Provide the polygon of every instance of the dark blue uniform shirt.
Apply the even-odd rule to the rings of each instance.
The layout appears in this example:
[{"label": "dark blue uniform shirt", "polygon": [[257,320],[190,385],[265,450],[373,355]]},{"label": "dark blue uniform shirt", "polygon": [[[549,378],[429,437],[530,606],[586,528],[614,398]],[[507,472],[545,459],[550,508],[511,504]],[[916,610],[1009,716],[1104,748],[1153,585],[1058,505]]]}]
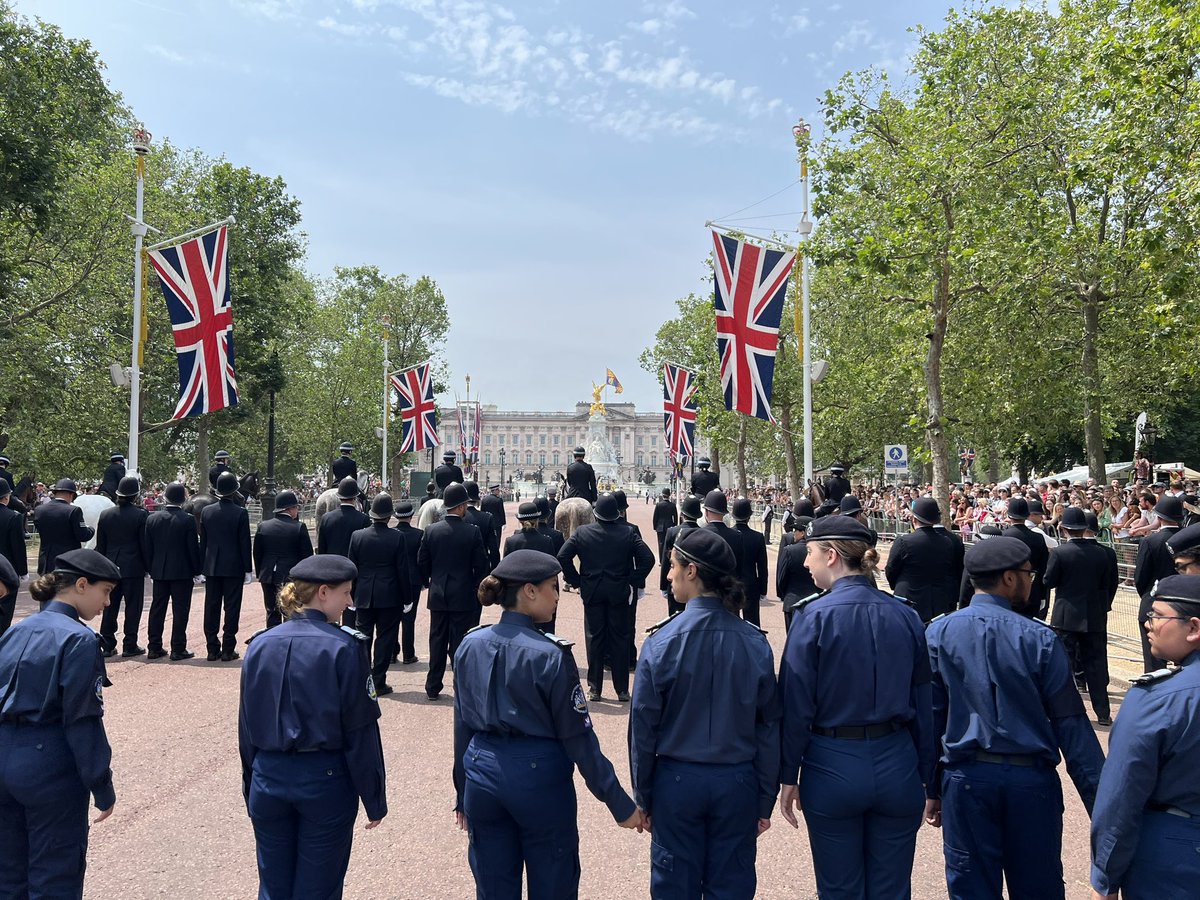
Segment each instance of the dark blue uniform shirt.
[{"label": "dark blue uniform shirt", "polygon": [[316,750],[340,750],[346,754],[350,776],[370,820],[381,820],[387,813],[383,756],[377,721],[380,715],[365,650],[365,641],[327,620],[318,609],[305,609],[297,616],[255,637],[246,652],[242,668],[239,722],[239,745],[243,767],[243,791],[247,799],[254,758],[258,751],[297,752]]},{"label": "dark blue uniform shirt", "polygon": [[619,823],[635,813],[635,804],[621,786],[610,761],[602,754],[593,727],[574,658],[568,646],[535,630],[531,617],[506,609],[497,624],[473,629],[464,638],[455,656],[455,755],[454,778],[457,795],[457,809],[461,809],[465,780],[463,759],[472,736],[479,732],[560,740],[568,756],[578,768],[591,792],[606,805]]},{"label": "dark blue uniform shirt", "polygon": [[79,620],[75,607],[57,600],[49,601],[42,612],[28,617],[8,629],[0,639],[0,722],[62,726],[82,782],[93,795],[96,809],[109,809],[116,800],[111,771],[111,750],[102,723],[103,709],[102,688],[108,684],[97,634]]},{"label": "dark blue uniform shirt", "polygon": [[684,610],[647,638],[641,650],[633,693],[629,732],[631,773],[635,798],[641,808],[652,814],[652,788],[657,757],[665,757],[687,762],[727,764],[753,762],[758,779],[758,817],[769,818],[778,789],[780,704],[772,650],[761,630],[726,610],[718,598],[700,597],[690,600]]},{"label": "dark blue uniform shirt", "polygon": [[[949,764],[974,758],[976,749],[996,754],[1040,756],[1051,767],[1058,765],[1060,746],[1067,760],[1067,769],[1086,807],[1091,808],[1104,758],[1074,683],[1066,652],[1052,628],[1014,611],[1005,598],[976,593],[968,607],[931,623],[926,634],[933,675],[935,726],[942,737],[942,762]],[[928,796],[940,797],[940,783],[927,781]]]},{"label": "dark blue uniform shirt", "polygon": [[797,609],[785,645],[779,677],[783,711],[780,783],[797,785],[799,768],[811,738],[811,727],[862,726],[889,723],[906,725],[913,736],[922,783],[931,783],[936,751],[932,720],[929,660],[923,625],[915,611],[892,596],[874,588],[866,576],[847,576],[837,580],[828,594]]},{"label": "dark blue uniform shirt", "polygon": [[[1162,681],[1131,686],[1119,711],[1110,736],[1109,753],[1092,814],[1092,887],[1103,894],[1116,893],[1138,848],[1139,827],[1146,806],[1179,810],[1200,817],[1200,780],[1196,766],[1200,756],[1200,651],[1195,651],[1183,660],[1181,672]],[[1166,853],[1191,854],[1190,845],[1182,844]]]}]

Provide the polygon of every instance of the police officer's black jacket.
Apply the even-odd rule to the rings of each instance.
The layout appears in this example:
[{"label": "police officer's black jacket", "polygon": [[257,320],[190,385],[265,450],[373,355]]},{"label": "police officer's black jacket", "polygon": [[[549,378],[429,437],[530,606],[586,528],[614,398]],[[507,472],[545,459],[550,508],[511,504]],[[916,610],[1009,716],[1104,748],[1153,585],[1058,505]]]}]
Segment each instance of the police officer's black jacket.
[{"label": "police officer's black jacket", "polygon": [[1174,559],[1167,546],[1167,540],[1178,531],[1177,526],[1163,526],[1140,540],[1136,562],[1134,580],[1135,588],[1140,595],[1146,596],[1158,580],[1175,574]]},{"label": "police officer's black jacket", "polygon": [[678,524],[678,515],[676,504],[668,499],[661,499],[656,504],[653,512],[652,525],[654,531],[661,534]]},{"label": "police officer's black jacket", "polygon": [[719,487],[719,474],[710,470],[699,470],[693,476],[691,480],[691,493],[695,496],[703,498],[709,492]]},{"label": "police officer's black jacket", "polygon": [[371,524],[370,518],[351,503],[344,503],[322,516],[318,523],[317,530],[318,545],[316,552],[343,555],[347,555],[353,533]]},{"label": "police officer's black jacket", "polygon": [[224,463],[217,463],[211,467],[208,475],[210,486],[215,492],[217,480],[222,473],[227,471],[231,471],[230,467]]},{"label": "police officer's black jacket", "polygon": [[38,574],[52,571],[59,554],[77,549],[94,536],[94,529],[84,523],[82,509],[57,497],[35,508],[33,521],[39,536],[40,546],[38,561]]},{"label": "police officer's black jacket", "polygon": [[908,600],[925,623],[937,616],[954,610],[958,603],[965,548],[961,540],[942,527],[920,526],[911,533],[897,537],[889,552],[885,572],[887,582],[895,594]]},{"label": "police officer's black jacket", "polygon": [[490,570],[482,536],[478,528],[457,516],[448,515],[444,521],[432,524],[425,532],[418,550],[418,569],[429,586],[427,605],[431,611],[473,612],[479,605],[477,594],[478,585]]},{"label": "police officer's black jacket", "polygon": [[500,535],[498,526],[489,514],[475,507],[468,506],[463,519],[478,528],[483,539],[489,563],[489,571],[500,563]]},{"label": "police officer's black jacket", "polygon": [[[644,538],[641,533],[640,528],[634,523],[624,519],[625,522],[631,530],[635,532],[640,540],[645,543]],[[639,579],[635,579],[632,584],[633,588],[640,590],[645,588],[645,577],[644,575]],[[651,549],[652,565],[653,567],[653,552]]]},{"label": "police officer's black jacket", "polygon": [[15,491],[16,487],[16,483],[12,475],[7,468],[0,467],[0,478],[8,482],[11,491]]},{"label": "police officer's black jacket", "polygon": [[567,487],[565,497],[582,497],[594,503],[598,498],[596,477],[593,467],[584,460],[576,460],[569,464],[566,470],[566,479]]},{"label": "police officer's black jacket", "polygon": [[460,483],[464,483],[464,475],[462,469],[458,465],[444,463],[437,467],[434,473],[435,484],[438,489],[439,496],[444,489],[450,484],[455,482]]},{"label": "police officer's black jacket", "polygon": [[358,469],[356,461],[350,457],[346,456],[340,456],[332,462],[331,468],[332,478],[332,484],[336,486],[343,479],[347,477],[351,477],[357,480],[358,476]]},{"label": "police officer's black jacket", "polygon": [[190,579],[201,574],[201,560],[196,522],[194,517],[177,506],[168,506],[150,514],[146,520],[145,533],[150,576],[157,581]]},{"label": "police officer's black jacket", "polygon": [[1119,584],[1116,552],[1092,539],[1072,539],[1051,550],[1045,578],[1046,588],[1055,590],[1054,601],[1050,622],[1051,626],[1064,631],[1102,633],[1107,631],[1107,617]]},{"label": "police officer's black jacket", "polygon": [[405,543],[405,550],[409,563],[410,582],[413,589],[412,596],[414,603],[419,597],[420,591],[429,584],[422,576],[418,564],[418,552],[424,534],[423,530],[412,526],[410,522],[403,521],[396,524],[396,530],[403,536]]},{"label": "police officer's black jacket", "polygon": [[0,555],[6,558],[12,565],[18,576],[25,576],[28,571],[24,538],[24,516],[11,509],[6,505],[0,504]]},{"label": "police officer's black jacket", "polygon": [[517,550],[524,549],[537,550],[553,556],[557,553],[553,539],[536,528],[530,529],[522,529],[506,538],[502,554],[506,556]]},{"label": "police officer's black jacket", "polygon": [[539,524],[537,530],[542,534],[550,538],[553,546],[553,553],[555,557],[565,542],[565,537],[563,533],[548,524]]},{"label": "police officer's black jacket", "polygon": [[710,521],[704,527],[711,529],[725,540],[733,552],[736,564],[736,571],[741,572],[745,553],[744,543],[741,534],[728,526],[722,521]]},{"label": "police officer's black jacket", "polygon": [[497,534],[501,535],[507,524],[506,515],[503,498],[489,493],[482,496],[480,503],[480,508],[485,512],[492,516],[496,527]]},{"label": "police officer's black jacket", "polygon": [[804,536],[794,530],[787,530],[782,536],[779,543],[779,551],[781,555],[783,550],[794,543],[804,540]]},{"label": "police officer's black jacket", "polygon": [[792,532],[793,541],[779,551],[776,574],[776,592],[782,602],[785,611],[793,609],[802,600],[819,591],[813,579],[811,573],[804,564],[807,551],[806,539],[803,533]]},{"label": "police officer's black jacket", "polygon": [[665,535],[662,559],[660,561],[660,590],[666,592],[670,590],[669,574],[671,554],[679,535],[689,529],[699,527],[696,523],[689,520],[685,520],[679,524],[669,529]]},{"label": "police officer's black jacket", "polygon": [[753,603],[757,604],[759,598],[768,595],[768,565],[765,536],[744,523],[737,523],[733,530],[742,538],[743,550],[739,571],[739,579],[744,587],[747,604]]},{"label": "police officer's black jacket", "polygon": [[1039,532],[1035,532],[1022,523],[1011,525],[1002,532],[1003,536],[1014,537],[1026,543],[1030,550],[1030,564],[1038,574],[1038,578],[1034,581],[1030,593],[1030,609],[1041,610],[1045,607],[1045,596],[1044,577],[1049,556],[1049,551],[1044,536]]},{"label": "police officer's black jacket", "polygon": [[272,518],[260,522],[256,531],[253,544],[253,553],[255,570],[258,582],[282,585],[287,581],[292,567],[300,561],[313,555],[313,550],[308,530],[305,525],[281,510]]},{"label": "police officer's black jacket", "polygon": [[202,560],[202,572],[205,576],[228,577],[240,576],[253,571],[251,540],[247,511],[233,502],[231,498],[224,498],[203,508],[201,515],[200,538],[200,552]]},{"label": "police officer's black jacket", "polygon": [[833,475],[826,480],[824,487],[825,499],[828,501],[838,502],[851,491],[851,483],[846,477],[842,476]]},{"label": "police officer's black jacket", "polygon": [[359,569],[354,585],[355,606],[359,609],[374,609],[402,607],[414,602],[416,597],[412,584],[412,574],[409,569],[409,560],[404,536],[400,531],[388,527],[386,522],[374,522],[369,526],[354,533],[351,539],[348,556]]},{"label": "police officer's black jacket", "polygon": [[[637,532],[623,520],[613,522],[598,522],[582,526],[576,530],[559,551],[557,557],[563,568],[564,580],[571,585],[580,587],[584,605],[628,602],[633,584],[644,581],[654,564],[654,557]],[[579,560],[579,568],[574,564],[577,556]]]},{"label": "police officer's black jacket", "polygon": [[126,476],[126,467],[123,463],[113,462],[108,465],[103,474],[101,483],[99,487],[99,492],[115,499],[120,480]]},{"label": "police officer's black jacket", "polygon": [[147,574],[149,561],[145,541],[145,527],[149,514],[144,508],[128,503],[119,503],[116,507],[104,510],[98,519],[95,549],[117,565],[123,578],[143,578]]}]

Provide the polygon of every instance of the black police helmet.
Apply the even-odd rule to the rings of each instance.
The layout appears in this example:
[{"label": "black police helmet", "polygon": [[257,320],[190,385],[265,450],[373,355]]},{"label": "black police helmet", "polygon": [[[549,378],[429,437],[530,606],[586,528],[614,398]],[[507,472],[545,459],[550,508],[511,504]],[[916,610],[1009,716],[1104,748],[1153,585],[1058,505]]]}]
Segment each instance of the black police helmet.
[{"label": "black police helmet", "polygon": [[742,522],[748,521],[752,514],[752,505],[750,500],[746,498],[739,498],[734,501],[731,510],[732,514],[735,520]]},{"label": "black police helmet", "polygon": [[120,479],[116,492],[116,496],[120,498],[133,498],[138,496],[141,491],[140,481],[135,476],[127,476]]},{"label": "black police helmet", "polygon": [[443,502],[445,509],[449,510],[459,506],[467,502],[468,498],[467,490],[462,484],[455,482],[447,486],[443,493]]},{"label": "black police helmet", "polygon": [[689,495],[682,500],[681,509],[681,516],[685,519],[696,521],[702,516],[703,512],[700,498]]},{"label": "black police helmet", "polygon": [[596,519],[603,522],[613,522],[619,520],[619,506],[616,497],[611,493],[606,492],[600,495],[595,504],[594,509],[594,514]]},{"label": "black police helmet", "polygon": [[360,492],[359,486],[355,478],[348,475],[339,482],[337,490],[337,495],[340,500],[351,500],[357,498]]},{"label": "black police helmet", "polygon": [[173,482],[165,488],[164,495],[166,502],[171,505],[181,505],[187,500],[187,491],[185,485],[179,482]]},{"label": "black police helmet", "polygon": [[393,501],[390,495],[384,492],[379,492],[372,500],[370,511],[370,518],[377,520],[386,521],[390,519],[394,512],[394,506]]},{"label": "black police helmet", "polygon": [[239,483],[236,475],[231,472],[222,472],[218,477],[216,484],[216,492],[221,497],[229,497],[238,492],[239,487]]},{"label": "black police helmet", "polygon": [[519,520],[533,520],[540,519],[542,514],[538,507],[538,503],[534,501],[525,501],[520,504],[516,518]]},{"label": "black police helmet", "polygon": [[286,490],[279,493],[275,499],[275,507],[276,511],[286,510],[299,505],[298,498],[294,491]]}]

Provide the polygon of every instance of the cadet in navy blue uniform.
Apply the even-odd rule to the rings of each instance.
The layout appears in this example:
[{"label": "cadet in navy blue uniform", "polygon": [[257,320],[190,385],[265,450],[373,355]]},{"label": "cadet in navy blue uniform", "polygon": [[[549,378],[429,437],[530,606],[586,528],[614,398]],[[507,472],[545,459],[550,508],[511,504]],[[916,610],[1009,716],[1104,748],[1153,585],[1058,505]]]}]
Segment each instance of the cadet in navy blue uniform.
[{"label": "cadet in navy blue uniform", "polygon": [[1031,617],[1037,612],[1030,588],[1035,576],[1028,547],[1021,539],[999,536],[973,546],[965,555],[965,568],[976,590],[969,607],[931,622],[927,634],[933,682],[935,728],[941,739],[940,775],[927,785],[926,821],[942,828],[949,896],[958,900],[1000,899],[1004,881],[1011,897],[1063,898],[1064,890],[1061,856],[1063,797],[1057,767],[1060,749],[1085,807],[1091,810],[1104,759],[1074,684],[1066,652],[1052,629]]},{"label": "cadet in navy blue uniform", "polygon": [[145,648],[138,646],[138,635],[144,604],[145,582],[149,560],[146,552],[145,529],[149,513],[136,501],[140,493],[140,483],[136,477],[127,476],[122,478],[116,488],[117,506],[103,511],[97,523],[96,550],[116,564],[121,572],[121,580],[110,596],[110,603],[102,615],[100,638],[103,655],[110,657],[116,654],[116,633],[122,600],[125,606],[122,657],[135,657],[145,653]]},{"label": "cadet in navy blue uniform", "polygon": [[757,626],[760,622],[760,600],[766,597],[768,586],[768,564],[765,537],[749,526],[749,520],[752,514],[752,506],[749,499],[739,498],[733,502],[732,511],[735,521],[734,529],[742,539],[743,549],[739,572],[745,595],[745,600],[742,613],[745,620]]},{"label": "cadet in navy blue uniform", "polygon": [[172,622],[170,641],[170,659],[175,662],[190,659],[196,655],[187,648],[187,628],[190,615],[193,580],[201,571],[198,536],[195,518],[181,508],[187,498],[185,485],[175,482],[165,488],[165,505],[148,516],[145,528],[149,573],[152,578],[152,599],[148,617],[148,658],[157,659],[164,655],[162,641],[168,602],[171,606]]},{"label": "cadet in navy blue uniform", "polygon": [[[780,704],[771,648],[761,630],[737,617],[743,594],[733,555],[727,544],[708,528],[687,530],[674,546],[670,565],[674,596],[687,607],[654,629],[643,645],[633,696],[629,729],[629,754],[635,799],[652,824],[651,896],[659,900],[716,897],[733,900],[755,896],[757,836],[767,830],[778,787]],[[724,677],[711,678],[715,660],[720,660]]]},{"label": "cadet in navy blue uniform", "polygon": [[1153,590],[1146,626],[1154,656],[1177,666],[1136,678],[1116,717],[1093,811],[1091,835],[1092,857],[1091,882],[1095,897],[1116,900],[1119,889],[1125,900],[1188,900],[1200,894],[1200,782],[1197,778],[1197,762],[1200,758],[1200,600],[1200,577],[1191,574],[1164,577]]},{"label": "cadet in navy blue uniform", "polygon": [[795,608],[779,673],[783,706],[780,807],[784,818],[798,828],[794,806],[800,799],[809,834],[819,894],[823,900],[908,897],[916,838],[924,806],[924,787],[932,778],[935,758],[928,651],[921,619],[910,607],[871,586],[877,563],[874,531],[847,516],[830,516],[813,521],[806,540],[808,567],[818,588],[829,592]]},{"label": "cadet in navy blue uniform", "polygon": [[296,897],[340,898],[350,855],[359,799],[372,829],[387,815],[384,762],[378,724],[379,710],[367,660],[365,638],[359,632],[336,624],[351,603],[355,566],[343,556],[328,554],[309,557],[292,567],[292,581],[279,593],[278,604],[287,618],[281,625],[259,633],[251,640],[242,666],[239,717],[239,747],[243,772],[243,794],[254,829],[260,882],[259,900],[283,900]]},{"label": "cadet in navy blue uniform", "polygon": [[111,769],[111,751],[102,722],[103,711],[102,688],[108,684],[97,635],[83,623],[101,613],[121,575],[118,567],[92,549],[59,553],[54,569],[30,585],[33,597],[44,604],[44,610],[17,623],[0,638],[0,802],[0,896],[7,898],[82,898],[88,836],[88,799],[90,793],[99,812],[94,823],[109,817],[116,801]]},{"label": "cadet in navy blue uniform", "polygon": [[396,528],[403,536],[409,565],[410,582],[412,603],[403,608],[401,623],[401,636],[399,652],[395,660],[407,665],[416,664],[419,660],[415,652],[415,624],[421,591],[429,584],[422,577],[418,563],[419,548],[424,534],[423,530],[412,526],[411,522],[414,512],[414,503],[410,500],[402,500],[395,504]]},{"label": "cadet in navy blue uniform", "polygon": [[404,535],[388,527],[395,506],[389,494],[380,491],[372,500],[371,515],[372,525],[352,534],[348,557],[359,569],[353,592],[358,629],[368,638],[367,650],[372,659],[372,674],[377,694],[384,695],[392,693],[394,689],[385,682],[388,667],[399,644],[399,631],[404,610],[415,603]]},{"label": "cadet in navy blue uniform", "polygon": [[274,516],[259,523],[253,540],[253,555],[255,570],[261,586],[268,628],[278,625],[283,620],[276,604],[278,592],[289,579],[291,567],[301,560],[313,555],[313,549],[307,526],[299,521],[299,503],[297,495],[293,491],[287,490],[276,495]]},{"label": "cadet in navy blue uniform", "polygon": [[516,550],[479,584],[478,597],[482,605],[498,604],[504,609],[497,624],[477,627],[464,638],[455,657],[455,759],[456,821],[470,832],[469,860],[477,884],[477,900],[518,900],[522,895],[522,867],[526,873],[529,900],[572,900],[577,897],[580,872],[574,769],[577,765],[588,787],[623,827],[642,829],[645,819],[619,783],[611,763],[601,754],[569,642],[537,631],[535,625],[549,621],[557,608],[559,563],[540,551]]},{"label": "cadet in navy blue uniform", "polygon": [[[203,626],[209,661],[231,661],[239,657],[236,647],[244,585],[251,581],[253,564],[248,514],[244,508],[234,503],[233,498],[238,491],[238,482],[234,473],[226,471],[218,475],[216,487],[220,500],[207,506],[201,511],[200,531],[200,552],[205,583]],[[223,610],[224,614],[224,629],[219,633]]]},{"label": "cadet in navy blue uniform", "polygon": [[82,509],[72,504],[78,493],[74,480],[63,478],[57,482],[51,490],[52,500],[38,506],[34,511],[33,522],[39,537],[40,546],[37,573],[44,574],[54,571],[57,554],[80,548],[83,543],[91,540],[95,533],[92,527],[85,524]]}]

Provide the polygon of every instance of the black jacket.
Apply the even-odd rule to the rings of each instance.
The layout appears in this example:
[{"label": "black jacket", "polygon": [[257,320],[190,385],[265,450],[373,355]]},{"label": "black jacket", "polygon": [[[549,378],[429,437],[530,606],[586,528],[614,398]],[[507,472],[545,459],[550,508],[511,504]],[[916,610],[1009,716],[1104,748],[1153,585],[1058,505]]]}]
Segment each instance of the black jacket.
[{"label": "black jacket", "polygon": [[885,572],[887,582],[895,594],[908,600],[924,622],[928,623],[936,616],[953,611],[958,605],[965,549],[961,540],[942,527],[922,526],[910,533],[897,537],[889,552]]},{"label": "black jacket", "polygon": [[116,498],[116,493],[120,480],[126,476],[126,466],[122,463],[113,462],[108,465],[103,474],[101,483],[98,490],[102,493],[115,500]]},{"label": "black jacket", "polygon": [[223,463],[218,463],[211,467],[208,475],[210,486],[215,492],[217,480],[222,473],[228,471],[232,471],[229,466]]},{"label": "black jacket", "polygon": [[566,486],[565,497],[582,497],[594,503],[598,498],[596,477],[593,467],[585,461],[577,460],[569,464],[566,470]]},{"label": "black jacket", "polygon": [[563,533],[552,526],[548,524],[539,524],[538,529],[539,533],[543,534],[550,538],[553,546],[553,553],[555,557],[565,542],[565,537]]},{"label": "black jacket", "polygon": [[420,591],[429,584],[422,576],[418,564],[418,552],[424,533],[422,529],[417,528],[406,522],[401,522],[396,525],[396,530],[403,536],[405,543],[405,550],[409,563],[410,582],[413,589],[412,595],[415,602],[418,598]]},{"label": "black jacket", "polygon": [[438,466],[434,473],[435,484],[438,489],[438,496],[440,497],[445,488],[453,482],[464,483],[464,475],[462,470],[459,466],[445,463]]},{"label": "black jacket", "polygon": [[148,571],[149,561],[145,541],[145,527],[149,514],[144,508],[128,503],[119,503],[116,507],[104,510],[98,519],[95,549],[119,567],[122,578],[144,578]]},{"label": "black jacket", "polygon": [[251,540],[247,511],[228,498],[222,499],[205,507],[201,514],[200,539],[200,552],[202,560],[202,572],[205,576],[226,577],[240,576],[253,571]]},{"label": "black jacket", "polygon": [[[643,583],[654,564],[654,556],[635,530],[622,520],[612,522],[597,522],[579,527],[566,541],[557,556],[562,567],[564,580],[571,585],[580,587],[584,605],[627,602],[631,597],[632,585]],[[578,570],[575,564],[576,557],[580,560]]]},{"label": "black jacket", "polygon": [[698,470],[693,476],[691,480],[691,493],[696,496],[703,498],[709,492],[719,487],[719,473],[709,470]]},{"label": "black jacket", "polygon": [[1062,631],[1101,633],[1107,632],[1107,620],[1119,583],[1116,552],[1092,539],[1072,539],[1061,544],[1051,551],[1045,577],[1046,589],[1056,589],[1050,622],[1051,626]]},{"label": "black jacket", "polygon": [[351,504],[344,503],[322,516],[318,523],[317,530],[318,545],[317,552],[347,556],[352,534],[372,524],[369,517]]},{"label": "black jacket", "polygon": [[277,512],[274,517],[260,522],[255,533],[253,545],[254,568],[259,582],[282,585],[289,579],[291,568],[300,561],[314,554],[307,526],[283,512]]},{"label": "black jacket", "polygon": [[331,466],[332,480],[332,485],[335,486],[341,482],[341,480],[347,477],[358,478],[358,468],[355,460],[347,456],[340,456],[332,462]]},{"label": "black jacket", "polygon": [[1134,577],[1134,585],[1141,598],[1139,605],[1139,623],[1144,622],[1146,614],[1152,608],[1153,602],[1150,592],[1156,582],[1161,579],[1175,574],[1174,559],[1167,546],[1168,539],[1178,531],[1178,526],[1164,526],[1149,534],[1140,541],[1136,561]]},{"label": "black jacket", "polygon": [[84,523],[82,508],[55,498],[35,508],[33,521],[39,537],[40,547],[38,561],[38,575],[52,571],[59,554],[77,549],[94,536],[94,529]]},{"label": "black jacket", "polygon": [[477,590],[479,584],[489,572],[487,554],[479,529],[457,516],[448,515],[445,520],[431,525],[425,532],[418,550],[418,566],[422,576],[429,585],[427,605],[431,611],[473,612],[479,605]]},{"label": "black jacket", "polygon": [[24,516],[11,509],[6,505],[0,504],[0,555],[6,558],[12,565],[18,576],[25,576],[28,571],[24,534]]},{"label": "black jacket", "polygon": [[376,522],[354,533],[351,539],[348,556],[359,569],[354,585],[355,606],[359,609],[374,609],[404,607],[415,601],[405,539],[399,531],[388,527],[386,522]]},{"label": "black jacket", "polygon": [[835,476],[828,477],[824,486],[825,499],[828,501],[838,502],[851,491],[851,484],[849,480],[843,476]]},{"label": "black jacket", "polygon": [[652,526],[654,531],[661,535],[678,523],[678,513],[676,505],[673,501],[666,499],[661,499],[656,503],[653,513]]},{"label": "black jacket", "polygon": [[506,539],[503,550],[504,557],[517,550],[524,549],[538,550],[552,556],[556,555],[555,543],[551,537],[535,528],[533,529],[522,529],[511,535]]},{"label": "black jacket", "polygon": [[463,520],[474,525],[479,529],[484,542],[489,564],[489,571],[500,563],[500,533],[496,522],[489,514],[477,508],[468,505]]},{"label": "black jacket", "polygon": [[747,605],[758,603],[759,598],[767,595],[769,575],[765,536],[744,523],[737,523],[733,530],[740,535],[743,546],[742,560],[739,569],[739,577],[744,587]]},{"label": "black jacket", "polygon": [[659,562],[660,566],[660,590],[664,592],[671,592],[670,582],[668,577],[670,566],[671,555],[674,545],[680,534],[689,529],[698,527],[695,523],[689,520],[684,521],[668,530],[664,538],[662,558]]},{"label": "black jacket", "polygon": [[156,581],[191,579],[202,572],[199,538],[194,517],[177,506],[167,506],[150,514],[146,520],[145,532],[149,574]]},{"label": "black jacket", "polygon": [[1044,578],[1049,557],[1049,550],[1044,537],[1040,532],[1035,532],[1023,524],[1018,525],[1014,524],[1004,529],[1003,536],[1014,537],[1025,542],[1031,551],[1030,564],[1038,574],[1038,578],[1034,581],[1030,594],[1030,603],[1036,617],[1045,619],[1046,596]]},{"label": "black jacket", "polygon": [[504,502],[501,497],[489,493],[481,496],[480,508],[492,516],[496,526],[496,530],[498,535],[502,533],[507,524]]},{"label": "black jacket", "polygon": [[741,572],[744,564],[745,551],[744,542],[741,534],[721,521],[717,522],[708,522],[704,527],[711,529],[725,540],[733,552],[735,559],[737,572]]},{"label": "black jacket", "polygon": [[804,564],[807,551],[806,539],[803,534],[798,534],[798,538],[779,551],[776,575],[776,590],[785,611],[793,609],[801,600],[819,591],[812,578],[811,573]]}]

